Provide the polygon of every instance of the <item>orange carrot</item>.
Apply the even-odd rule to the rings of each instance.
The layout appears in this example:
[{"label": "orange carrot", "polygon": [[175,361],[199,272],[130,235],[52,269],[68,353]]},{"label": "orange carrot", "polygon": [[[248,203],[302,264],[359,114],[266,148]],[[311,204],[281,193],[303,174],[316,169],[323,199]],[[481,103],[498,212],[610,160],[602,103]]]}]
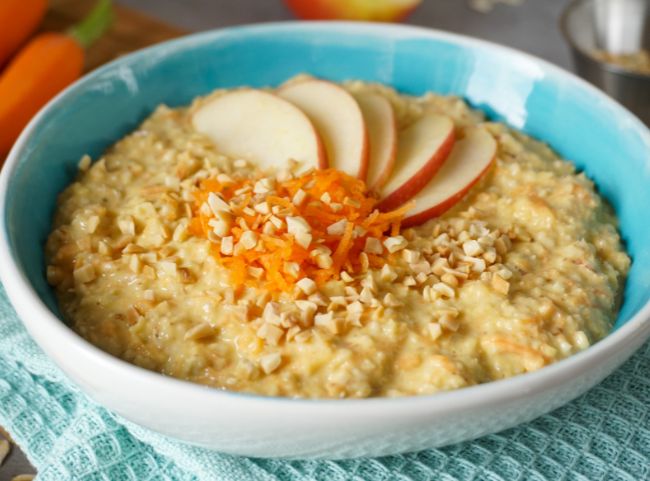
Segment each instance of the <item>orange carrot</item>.
[{"label": "orange carrot", "polygon": [[16,56],[7,67],[0,77],[0,160],[8,152],[19,134],[25,126],[44,104],[82,75],[84,60],[84,49],[100,36],[111,22],[112,12],[110,0],[100,0],[86,19],[65,34],[51,32],[40,34],[31,40]]},{"label": "orange carrot", "polygon": [[43,18],[47,4],[46,0],[2,0],[0,3],[0,32],[0,66],[4,64],[9,59],[37,28]]},{"label": "orange carrot", "polygon": [[[266,196],[264,202],[273,209],[281,208],[285,213],[276,212],[279,217],[299,216],[310,226],[311,240],[308,246],[300,245],[280,220],[280,226],[268,232],[265,226],[273,216],[269,213],[261,214],[248,206],[251,199],[249,194],[234,194],[244,187],[250,188],[255,182],[250,179],[235,179],[226,186],[213,179],[204,179],[195,195],[194,215],[189,230],[194,236],[214,238],[209,205],[210,194],[218,194],[226,203],[238,198],[232,209],[233,218],[227,233],[231,245],[222,256],[215,242],[212,253],[216,260],[229,269],[231,281],[235,287],[264,285],[270,292],[289,291],[302,277],[308,277],[320,284],[339,277],[343,268],[349,273],[358,273],[362,268],[361,256],[369,235],[382,242],[390,231],[391,235],[399,233],[401,220],[412,204],[395,211],[382,213],[375,209],[377,200],[368,193],[364,182],[334,169],[312,171],[301,177],[275,183],[275,193]],[[248,230],[259,241],[254,249],[241,249],[236,246]],[[384,257],[368,254],[368,264],[375,269],[386,263]],[[317,256],[324,250],[331,252],[331,262],[319,261]],[[331,231],[327,228],[340,221],[346,221],[342,232]],[[303,201],[294,203],[293,198],[299,190],[303,192]]]}]

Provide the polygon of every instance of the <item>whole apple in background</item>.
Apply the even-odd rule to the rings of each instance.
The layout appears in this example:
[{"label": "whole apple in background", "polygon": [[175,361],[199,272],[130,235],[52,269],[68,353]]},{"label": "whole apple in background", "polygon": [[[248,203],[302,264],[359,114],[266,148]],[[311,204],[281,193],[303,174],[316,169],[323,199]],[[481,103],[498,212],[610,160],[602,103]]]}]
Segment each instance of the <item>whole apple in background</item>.
[{"label": "whole apple in background", "polygon": [[331,82],[317,79],[308,79],[280,87],[277,92],[278,96],[294,105],[304,112],[314,125],[325,146],[329,167],[344,172],[349,175],[365,180],[367,171],[368,159],[368,138],[364,118],[357,102],[345,89]]},{"label": "whole apple in background", "polygon": [[293,13],[300,18],[307,20],[354,20],[396,22],[402,21],[406,17],[420,4],[422,0],[285,0],[286,4]]},{"label": "whole apple in background", "polygon": [[413,199],[416,203],[415,207],[409,211],[402,223],[405,228],[421,224],[432,218],[439,216],[459,202],[490,168],[496,156],[497,150],[497,143],[493,136],[482,128],[470,128],[465,133],[465,137],[456,142],[448,158],[435,176]]},{"label": "whole apple in background", "polygon": [[302,163],[304,170],[314,167],[324,168],[328,166],[324,148],[319,136],[309,118],[297,107],[273,94],[258,90],[246,89],[229,93],[209,101],[193,114],[192,121],[194,128],[212,139],[220,152],[234,158],[243,158],[254,162],[262,169],[277,169],[286,167],[289,159],[294,159]]},{"label": "whole apple in background", "polygon": [[386,183],[379,192],[381,200],[377,206],[381,211],[390,211],[400,206],[420,192],[425,186],[436,174],[446,160],[454,144],[455,138],[454,124],[449,117],[433,113],[427,113],[398,134],[398,148],[393,169]]}]

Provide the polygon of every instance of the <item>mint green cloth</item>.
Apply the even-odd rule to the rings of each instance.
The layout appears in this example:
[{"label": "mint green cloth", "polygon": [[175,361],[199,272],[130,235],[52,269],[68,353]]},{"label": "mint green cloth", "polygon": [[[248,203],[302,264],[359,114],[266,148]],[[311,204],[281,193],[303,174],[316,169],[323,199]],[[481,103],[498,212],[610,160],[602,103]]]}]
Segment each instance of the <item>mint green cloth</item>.
[{"label": "mint green cloth", "polygon": [[304,480],[342,481],[347,480],[417,481],[424,480],[618,480],[633,481],[650,479],[650,343],[646,345],[618,371],[578,400],[532,422],[501,433],[449,447],[390,457],[341,461],[281,461],[244,458],[220,454],[174,441],[129,423],[94,403],[74,387],[29,338],[0,285],[0,422],[21,446],[38,470],[39,481],[77,481]]}]

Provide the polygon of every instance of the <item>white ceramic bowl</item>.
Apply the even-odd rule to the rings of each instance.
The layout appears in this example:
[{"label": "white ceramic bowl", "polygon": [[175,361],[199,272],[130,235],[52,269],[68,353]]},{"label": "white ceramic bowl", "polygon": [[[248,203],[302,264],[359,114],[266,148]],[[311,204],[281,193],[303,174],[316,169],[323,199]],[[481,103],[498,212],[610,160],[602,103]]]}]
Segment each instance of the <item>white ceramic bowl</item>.
[{"label": "white ceramic bowl", "polygon": [[[0,275],[11,300],[32,336],[48,355],[84,392],[101,404],[136,423],[173,437],[224,452],[263,457],[338,458],[385,455],[454,443],[504,429],[539,416],[580,395],[618,367],[650,336],[650,282],[644,272],[650,271],[650,228],[637,225],[650,201],[649,132],[637,119],[596,89],[556,67],[516,51],[464,37],[412,27],[339,23],[290,23],[230,29],[191,36],[126,56],[91,74],[57,97],[31,122],[12,151],[0,179]],[[78,336],[58,318],[55,298],[44,280],[42,246],[48,232],[57,193],[70,181],[76,161],[85,152],[95,155],[134,127],[159,102],[181,104],[218,86],[276,84],[302,70],[333,79],[356,78],[382,81],[412,94],[428,90],[460,94],[489,114],[545,140],[588,172],[617,208],[634,261],[624,307],[614,333],[582,353],[531,374],[436,395],[393,399],[337,400],[295,400],[226,392],[174,379],[133,366],[102,352]],[[627,169],[610,166],[607,155],[622,154]]]}]

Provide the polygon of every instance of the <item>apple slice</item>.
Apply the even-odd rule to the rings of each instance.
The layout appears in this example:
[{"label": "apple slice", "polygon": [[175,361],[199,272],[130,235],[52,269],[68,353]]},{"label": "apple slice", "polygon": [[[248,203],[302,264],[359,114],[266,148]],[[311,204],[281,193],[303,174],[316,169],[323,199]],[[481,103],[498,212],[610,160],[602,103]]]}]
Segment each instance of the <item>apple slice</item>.
[{"label": "apple slice", "polygon": [[274,169],[286,167],[290,158],[301,163],[302,168],[298,171],[314,167],[327,168],[327,162],[323,145],[312,123],[306,115],[292,104],[270,93],[258,90],[247,89],[232,92],[218,97],[202,106],[193,114],[192,121],[194,128],[212,139],[221,153],[231,157],[248,159],[263,169]]},{"label": "apple slice", "polygon": [[473,128],[465,132],[465,137],[457,142],[445,163],[436,175],[415,198],[416,206],[408,212],[407,216],[401,224],[405,227],[418,225],[432,218],[440,215],[457,203],[488,170],[496,156],[497,148],[497,142],[486,130],[479,128]]},{"label": "apple slice", "polygon": [[396,118],[392,105],[384,96],[374,93],[364,93],[355,94],[354,96],[358,103],[364,118],[367,129],[369,145],[368,168],[366,182],[371,191],[378,191],[388,181],[394,165],[398,143]]},{"label": "apple slice", "polygon": [[324,142],[330,167],[365,180],[368,159],[367,134],[364,120],[360,109],[354,98],[343,88],[330,82],[316,79],[310,79],[280,87],[277,94],[282,98],[292,103],[303,111],[307,116],[312,121]]},{"label": "apple slice", "polygon": [[385,211],[392,210],[400,206],[420,192],[439,170],[447,158],[454,144],[455,139],[454,124],[449,117],[433,113],[427,113],[399,134],[398,149],[394,169],[388,181],[381,191],[381,200],[378,205],[379,209]]}]

